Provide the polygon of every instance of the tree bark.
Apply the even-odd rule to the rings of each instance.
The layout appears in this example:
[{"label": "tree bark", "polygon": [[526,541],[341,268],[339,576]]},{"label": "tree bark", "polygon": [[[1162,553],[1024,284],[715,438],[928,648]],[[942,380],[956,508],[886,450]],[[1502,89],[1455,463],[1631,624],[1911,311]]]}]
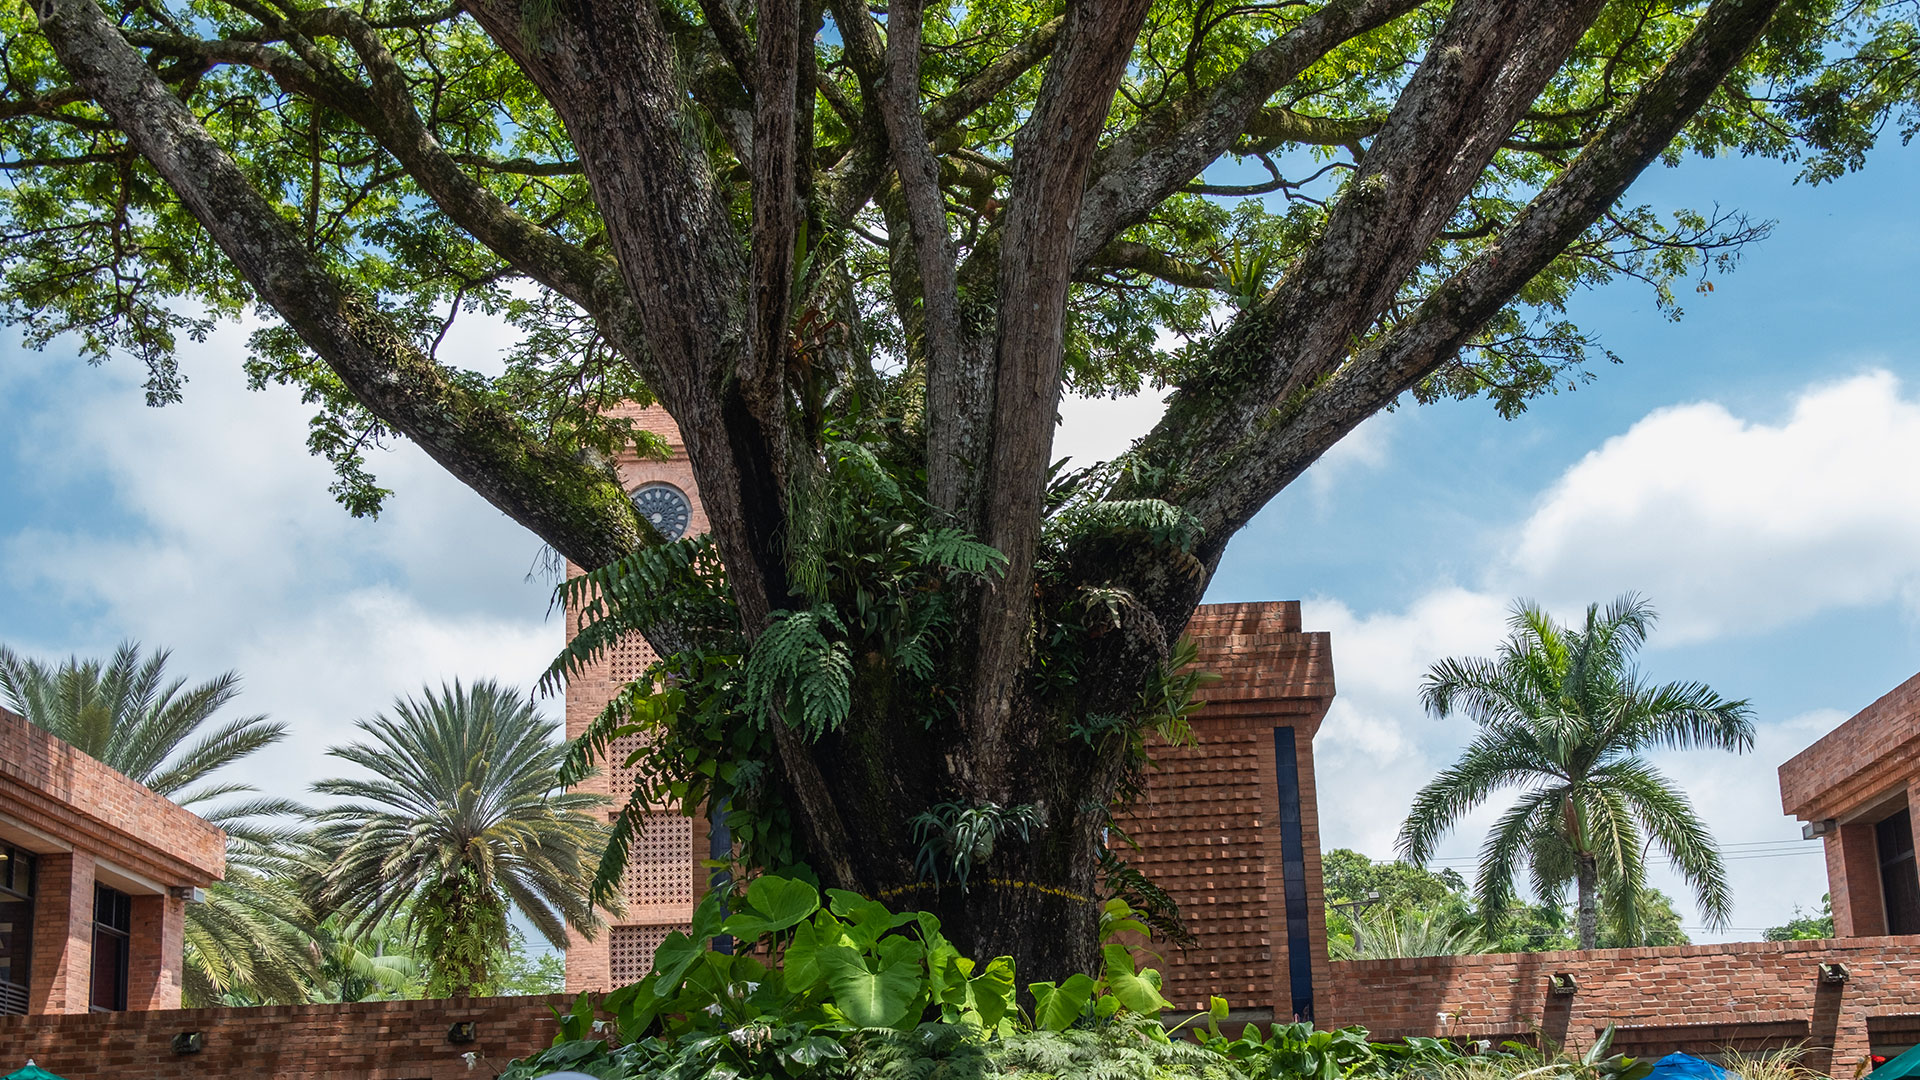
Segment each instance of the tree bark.
[{"label": "tree bark", "polygon": [[995,375],[986,462],[976,486],[976,531],[1008,558],[1001,582],[983,593],[973,615],[977,629],[966,718],[978,754],[970,787],[977,797],[1006,802],[1010,797],[1004,747],[1012,720],[1015,689],[1027,667],[1034,564],[1061,381],[1067,298],[1080,202],[1098,139],[1150,0],[1069,0],[1063,31],[1032,115],[1016,139],[996,286],[998,325],[993,355]]},{"label": "tree bark", "polygon": [[1597,856],[1589,852],[1580,852],[1577,857],[1577,931],[1580,950],[1592,950],[1596,947],[1599,919],[1599,885]]}]

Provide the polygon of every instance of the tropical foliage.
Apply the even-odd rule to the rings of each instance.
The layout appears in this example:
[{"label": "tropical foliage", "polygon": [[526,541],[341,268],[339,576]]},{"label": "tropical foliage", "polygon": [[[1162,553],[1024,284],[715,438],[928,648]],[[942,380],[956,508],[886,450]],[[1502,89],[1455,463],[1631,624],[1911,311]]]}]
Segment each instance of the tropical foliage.
[{"label": "tropical foliage", "polygon": [[1628,937],[1640,934],[1646,869],[1642,853],[1657,846],[1690,884],[1708,926],[1726,926],[1732,901],[1723,863],[1710,835],[1683,792],[1645,758],[1647,750],[1707,748],[1739,753],[1753,745],[1752,713],[1747,701],[1725,699],[1700,682],[1649,683],[1633,662],[1656,618],[1649,603],[1629,593],[1602,610],[1591,605],[1578,629],[1561,626],[1534,604],[1517,603],[1510,621],[1511,635],[1493,659],[1447,659],[1433,666],[1423,684],[1424,705],[1437,718],[1464,712],[1480,729],[1459,759],[1418,793],[1398,839],[1402,855],[1417,864],[1431,857],[1440,839],[1459,819],[1502,789],[1518,788],[1521,798],[1502,815],[1481,850],[1476,892],[1482,916],[1494,928],[1516,897],[1516,879],[1526,870],[1536,896],[1557,900],[1570,883],[1577,889],[1577,929],[1580,948],[1596,947],[1603,919]]},{"label": "tropical foliage", "polygon": [[[1569,913],[1555,901],[1512,901],[1491,930],[1478,910],[1471,887],[1455,870],[1436,871],[1402,861],[1376,862],[1351,849],[1332,849],[1323,856],[1329,952],[1336,960],[1467,952],[1518,953],[1571,949],[1577,946]],[[1690,943],[1670,897],[1658,889],[1646,888],[1638,893],[1638,927],[1624,927],[1604,918],[1595,944],[1601,948],[1679,945]]]},{"label": "tropical foliage", "polygon": [[169,678],[166,668],[171,652],[162,648],[143,658],[139,644],[125,641],[108,661],[72,657],[53,667],[0,646],[0,701],[43,729],[178,804],[214,818],[242,817],[247,806],[217,811],[206,806],[211,800],[256,790],[246,785],[211,780],[213,773],[285,737],[285,726],[258,715],[214,720],[214,714],[232,702],[241,688],[238,674],[230,671],[191,688],[184,678]]},{"label": "tropical foliage", "polygon": [[144,656],[138,644],[127,642],[106,661],[73,657],[52,666],[0,646],[0,702],[69,744],[228,831],[228,876],[208,889],[205,903],[188,905],[184,933],[183,999],[191,1006],[235,1000],[300,1000],[315,968],[306,938],[314,920],[307,898],[283,870],[285,834],[270,818],[298,808],[285,800],[260,798],[255,788],[215,774],[285,737],[285,727],[262,716],[216,717],[239,694],[240,677],[231,671],[194,686],[166,672],[170,652],[163,649]]},{"label": "tropical foliage", "polygon": [[[1147,932],[1123,902],[1104,906],[1101,972],[1020,985],[1012,957],[982,962],[961,955],[928,912],[896,914],[880,903],[792,878],[762,876],[728,897],[712,893],[696,913],[691,933],[674,933],[658,948],[650,976],[597,1001],[584,994],[563,1014],[552,1048],[507,1065],[500,1080],[529,1080],[565,1069],[608,1080],[906,1080],[925,1077],[966,1080],[1386,1080],[1398,1077],[1497,1080],[1524,1075],[1545,1080],[1641,1080],[1651,1065],[1611,1053],[1611,1028],[1580,1055],[1541,1054],[1521,1045],[1463,1047],[1434,1037],[1375,1044],[1358,1028],[1322,1031],[1307,1023],[1248,1025],[1233,1039],[1221,1032],[1230,1005],[1216,996],[1206,1011],[1174,1022],[1159,991],[1159,976],[1110,937]],[[732,936],[743,948],[727,954],[706,947],[716,933]]]},{"label": "tropical foliage", "polygon": [[321,812],[315,841],[334,855],[325,870],[324,905],[341,913],[347,930],[364,931],[403,914],[414,957],[424,966],[430,993],[468,995],[491,984],[510,934],[509,908],[520,910],[547,941],[564,949],[569,926],[591,933],[601,925],[585,888],[590,862],[606,841],[606,829],[590,813],[606,803],[604,796],[560,790],[558,773],[564,754],[555,726],[518,693],[489,681],[447,686],[396,702],[391,713],[358,722],[365,739],[329,751],[373,775],[322,781],[315,790],[342,800]]},{"label": "tropical foliage", "polygon": [[1346,920],[1346,934],[1328,939],[1329,955],[1333,960],[1352,960],[1455,955],[1491,952],[1494,946],[1484,936],[1482,923],[1455,911],[1439,907],[1404,909],[1381,908]]},{"label": "tropical foliage", "polygon": [[1830,894],[1823,894],[1818,912],[1808,912],[1797,906],[1794,910],[1794,917],[1781,926],[1767,928],[1763,935],[1765,940],[1772,941],[1825,939],[1835,937],[1834,918]]}]

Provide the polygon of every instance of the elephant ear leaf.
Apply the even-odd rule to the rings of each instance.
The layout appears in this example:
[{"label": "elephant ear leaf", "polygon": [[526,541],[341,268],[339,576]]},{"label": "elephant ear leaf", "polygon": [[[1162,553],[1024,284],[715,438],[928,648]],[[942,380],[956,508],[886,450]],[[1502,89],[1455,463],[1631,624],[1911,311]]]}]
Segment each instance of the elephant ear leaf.
[{"label": "elephant ear leaf", "polygon": [[654,961],[654,971],[660,978],[653,988],[656,997],[671,997],[678,993],[688,971],[705,951],[705,940],[693,938],[680,931],[674,931],[668,935],[656,951]]},{"label": "elephant ear leaf", "polygon": [[1029,991],[1035,999],[1034,1024],[1037,1029],[1057,1032],[1065,1031],[1081,1018],[1097,985],[1096,981],[1084,974],[1076,973],[1063,983],[1036,982],[1029,985]]},{"label": "elephant ear leaf", "polygon": [[1015,967],[1012,957],[1000,956],[989,962],[982,973],[969,979],[967,985],[971,1006],[979,1015],[983,1027],[989,1030],[996,1028],[1002,1019],[1012,1010],[1015,996]]},{"label": "elephant ear leaf", "polygon": [[879,972],[870,971],[859,951],[845,945],[836,945],[819,950],[817,962],[832,995],[832,1004],[856,1026],[868,1028],[893,1027],[903,1020],[924,986],[924,976],[918,961],[883,962]]},{"label": "elephant ear leaf", "polygon": [[804,881],[767,875],[752,881],[747,890],[748,910],[729,917],[722,927],[725,933],[750,941],[767,934],[786,930],[802,922],[819,907],[819,895],[815,887]]},{"label": "elephant ear leaf", "polygon": [[1154,1017],[1170,1005],[1159,992],[1157,972],[1140,973],[1136,969],[1135,963],[1126,946],[1110,944],[1102,948],[1106,963],[1106,981],[1111,993],[1119,1003],[1130,1011],[1143,1016]]}]

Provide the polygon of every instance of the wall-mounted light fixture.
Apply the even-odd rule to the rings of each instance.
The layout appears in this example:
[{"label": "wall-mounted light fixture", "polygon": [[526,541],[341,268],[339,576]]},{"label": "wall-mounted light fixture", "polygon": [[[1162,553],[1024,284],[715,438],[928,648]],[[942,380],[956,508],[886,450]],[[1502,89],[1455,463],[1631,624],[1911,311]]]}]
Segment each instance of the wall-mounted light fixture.
[{"label": "wall-mounted light fixture", "polygon": [[182,900],[192,903],[204,903],[206,896],[204,889],[196,886],[169,886],[168,895],[174,899]]},{"label": "wall-mounted light fixture", "polygon": [[204,1034],[200,1030],[176,1033],[171,1039],[170,1043],[172,1051],[177,1054],[189,1054],[201,1052],[204,1045]]},{"label": "wall-mounted light fixture", "polygon": [[470,1020],[452,1022],[447,1032],[447,1042],[455,1044],[467,1044],[475,1042],[477,1038],[477,1023]]},{"label": "wall-mounted light fixture", "polygon": [[1806,841],[1822,837],[1836,831],[1838,827],[1837,819],[1828,818],[1804,823],[1802,827],[1802,836]]},{"label": "wall-mounted light fixture", "polygon": [[1844,984],[1850,979],[1850,973],[1843,963],[1832,962],[1818,963],[1819,979],[1820,983],[1831,985]]},{"label": "wall-mounted light fixture", "polygon": [[1558,972],[1549,975],[1549,991],[1554,996],[1571,996],[1577,993],[1579,988],[1576,978],[1572,973],[1564,972]]}]

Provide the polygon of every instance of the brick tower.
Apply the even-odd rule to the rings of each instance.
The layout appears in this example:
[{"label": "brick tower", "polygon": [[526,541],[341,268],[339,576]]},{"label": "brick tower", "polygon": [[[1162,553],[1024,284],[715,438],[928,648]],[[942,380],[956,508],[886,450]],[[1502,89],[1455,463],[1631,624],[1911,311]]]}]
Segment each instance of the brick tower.
[{"label": "brick tower", "polygon": [[[654,950],[671,930],[687,928],[706,877],[699,866],[707,839],[706,823],[664,806],[649,814],[645,829],[634,844],[624,881],[625,911],[590,942],[570,929],[566,968],[567,991],[604,991],[633,982],[648,972]],[[709,527],[677,427],[663,410],[633,408],[627,412],[644,429],[664,438],[674,451],[668,461],[643,460],[629,450],[616,464],[623,484],[640,508],[667,537],[702,534]],[[616,689],[635,678],[657,659],[645,641],[633,638],[568,683],[566,694],[566,729],[569,739],[579,735],[610,699]],[[580,787],[610,795],[618,808],[633,789],[633,773],[619,766],[634,747],[631,737],[617,741],[600,774]],[[569,612],[567,632],[571,636],[578,626]],[[569,574],[580,574],[581,568],[569,564]]]}]

